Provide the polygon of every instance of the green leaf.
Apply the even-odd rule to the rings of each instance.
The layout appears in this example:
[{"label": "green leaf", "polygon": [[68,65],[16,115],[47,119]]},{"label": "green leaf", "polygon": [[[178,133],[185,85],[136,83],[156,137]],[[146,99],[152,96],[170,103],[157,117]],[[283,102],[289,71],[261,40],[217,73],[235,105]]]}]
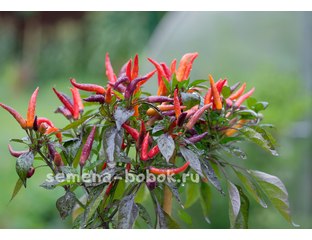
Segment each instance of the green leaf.
[{"label": "green leaf", "polygon": [[164,77],[163,75],[162,77],[163,81],[169,93],[170,91],[171,93],[170,84]]},{"label": "green leaf", "polygon": [[142,91],[140,88],[140,90],[136,92],[132,99],[134,99],[134,100],[139,98],[141,95]]},{"label": "green leaf", "polygon": [[20,190],[23,184],[23,181],[19,178],[17,182],[16,183],[12,196],[8,204],[9,204],[18,193]]},{"label": "green leaf", "polygon": [[270,146],[272,150],[275,150],[274,146],[272,144],[276,145],[276,146],[280,147],[270,133],[264,129],[258,126],[255,126],[253,125],[249,127],[253,128],[256,131],[261,134],[263,138],[267,141],[269,148]]},{"label": "green leaf", "polygon": [[234,228],[236,221],[240,208],[240,196],[238,190],[234,184],[227,179],[227,183],[229,198],[229,212],[230,224],[231,228]]},{"label": "green leaf", "polygon": [[185,106],[187,107],[183,110],[187,110],[195,106],[196,105],[200,104],[200,96],[196,93],[185,93],[181,92],[182,102],[183,102],[183,106]]},{"label": "green leaf", "polygon": [[74,192],[68,191],[65,195],[59,198],[56,202],[56,207],[58,210],[60,214],[61,219],[64,221],[67,216],[71,213],[75,205],[76,201],[76,196]]},{"label": "green leaf", "polygon": [[117,96],[123,100],[124,98],[123,94],[117,91],[112,89],[112,90]]},{"label": "green leaf", "polygon": [[12,142],[13,141],[14,142],[25,143],[23,140],[19,139],[11,139],[8,141]]},{"label": "green leaf", "polygon": [[121,128],[121,125],[127,121],[129,117],[131,117],[135,112],[135,110],[133,109],[129,109],[129,110],[123,107],[118,107],[114,110],[113,114],[115,119],[116,125],[118,132]]},{"label": "green leaf", "polygon": [[231,95],[231,91],[230,87],[226,86],[223,86],[222,91],[221,91],[224,98],[225,99],[226,99]]},{"label": "green leaf", "polygon": [[64,151],[64,153],[68,154],[67,150],[64,146],[57,142],[52,142],[52,141],[48,143],[51,145],[52,145],[57,148],[62,149],[60,150]]},{"label": "green leaf", "polygon": [[24,153],[18,157],[18,158],[16,162],[16,171],[21,180],[22,180],[23,184],[25,187],[26,189],[26,185],[27,173],[32,165],[34,160],[34,156],[31,150],[30,152]]},{"label": "green leaf", "polygon": [[65,152],[64,150],[64,155],[68,164],[68,165],[72,165],[72,164],[78,153],[80,146],[81,148],[81,143],[80,139],[74,139],[76,140],[69,141],[64,143],[64,147],[66,150]]},{"label": "green leaf", "polygon": [[99,165],[104,162],[104,159],[100,159],[100,160],[95,161],[91,163],[88,161],[84,167],[84,170],[89,171],[93,169]]},{"label": "green leaf", "polygon": [[232,142],[237,142],[246,141],[246,139],[242,137],[224,137],[220,142],[220,144],[224,146],[224,145],[229,143]]},{"label": "green leaf", "polygon": [[104,151],[105,159],[107,163],[110,168],[114,168],[118,159],[123,139],[124,131],[123,127],[119,130],[118,131],[116,126],[111,126],[113,127],[106,128],[103,133],[103,147]]},{"label": "green leaf", "polygon": [[158,216],[158,220],[159,228],[162,229],[180,229],[180,228],[177,222],[166,213],[160,206],[156,197],[155,196],[156,206],[156,211]]},{"label": "green leaf", "polygon": [[254,142],[260,146],[262,148],[271,154],[275,156],[278,156],[277,152],[273,150],[268,146],[266,141],[265,140],[262,136],[262,135],[257,132],[253,129],[249,127],[243,127],[237,130],[242,133],[247,139]]},{"label": "green leaf", "polygon": [[81,144],[76,155],[73,161],[73,164],[72,164],[74,168],[78,168],[77,167],[79,163],[82,151],[82,146]]},{"label": "green leaf", "polygon": [[60,185],[58,184],[62,184],[61,183],[66,181],[66,179],[64,175],[65,174],[59,173],[54,176],[48,179],[46,179],[48,180],[39,186],[42,187],[48,190],[54,189],[56,187]]},{"label": "green leaf", "polygon": [[190,225],[192,225],[192,220],[188,213],[187,213],[184,211],[180,209],[178,209],[178,217],[185,222]]},{"label": "green leaf", "polygon": [[255,107],[255,111],[258,112],[262,110],[264,110],[268,107],[269,103],[267,102],[257,102],[255,106],[253,107]]},{"label": "green leaf", "polygon": [[179,83],[176,77],[175,72],[172,77],[172,80],[170,81],[171,85],[171,90],[172,92]]},{"label": "green leaf", "polygon": [[208,180],[221,194],[225,196],[225,195],[222,188],[215,171],[214,170],[212,166],[208,160],[204,159],[204,163],[202,163],[202,168],[204,172],[207,177]]},{"label": "green leaf", "polygon": [[146,92],[142,92],[142,94],[147,96],[151,96],[151,93]]},{"label": "green leaf", "polygon": [[167,162],[168,163],[174,152],[175,148],[175,144],[172,138],[168,133],[160,135],[157,139],[157,143],[160,151],[162,155],[163,155]]},{"label": "green leaf", "polygon": [[153,229],[152,221],[150,216],[144,206],[139,203],[135,203],[137,206],[139,210],[139,215],[150,228],[151,229]]},{"label": "green leaf", "polygon": [[236,219],[236,220],[234,228],[239,229],[248,229],[248,225],[249,207],[249,200],[247,196],[245,195],[240,187],[236,185],[240,195],[240,210]]},{"label": "green leaf", "polygon": [[201,183],[200,192],[200,200],[204,215],[205,219],[209,224],[210,222],[209,217],[211,202],[211,190],[208,184],[207,184],[203,182]]},{"label": "green leaf", "polygon": [[240,180],[243,184],[246,189],[257,202],[265,208],[267,208],[267,206],[264,200],[258,187],[253,181],[249,175],[243,172],[235,171]]},{"label": "green leaf", "polygon": [[246,153],[243,151],[244,150],[236,146],[232,145],[226,146],[222,146],[224,145],[219,144],[220,147],[228,153],[239,158],[243,159],[247,159],[247,156]]},{"label": "green leaf", "polygon": [[81,214],[77,216],[72,225],[72,229],[81,229],[83,224],[84,217],[84,213],[81,213]]},{"label": "green leaf", "polygon": [[197,201],[199,197],[198,184],[186,184],[186,195],[187,199],[185,204],[185,208],[187,208],[191,206]]},{"label": "green leaf", "polygon": [[284,185],[281,181],[280,179],[275,176],[269,174],[254,170],[249,170],[252,175],[256,180],[260,186],[261,188],[269,198],[274,206],[276,207],[286,220],[287,220],[294,225],[292,226],[298,227],[300,226],[292,222],[291,217],[290,210],[289,206],[288,193]]},{"label": "green leaf", "polygon": [[242,116],[251,116],[257,118],[258,118],[258,114],[254,111],[253,110],[243,109],[245,110],[241,110],[236,112],[235,113],[234,115],[238,114]]},{"label": "green leaf", "polygon": [[139,213],[139,209],[137,205],[134,202],[135,194],[133,194],[128,196],[127,196],[120,201],[118,212],[118,219],[117,228],[120,229],[131,229],[134,227],[135,221]]},{"label": "green leaf", "polygon": [[256,106],[257,100],[252,97],[249,97],[247,100],[247,104],[249,109],[254,109],[255,104]]},{"label": "green leaf", "polygon": [[86,224],[98,207],[99,206],[102,199],[104,197],[105,191],[107,184],[102,184],[93,188],[92,189],[89,195],[88,194],[87,202],[84,214],[84,222],[83,220],[84,225]]},{"label": "green leaf", "polygon": [[85,121],[91,117],[93,116],[89,115],[86,115],[88,116],[85,116],[67,125],[67,126],[60,130],[60,132],[62,132],[66,130],[75,128],[79,126],[85,122]]},{"label": "green leaf", "polygon": [[192,151],[182,146],[180,146],[180,151],[186,161],[189,162],[189,166],[193,169],[202,177],[204,177],[204,174],[202,172],[200,162],[198,156]]},{"label": "green leaf", "polygon": [[196,80],[190,83],[188,87],[190,88],[194,86],[198,86],[197,85],[208,81],[210,80],[198,79],[200,80]]},{"label": "green leaf", "polygon": [[171,181],[168,181],[167,179],[163,182],[167,185],[171,192],[175,197],[180,204],[183,209],[184,207],[181,201],[179,194],[178,189],[175,183]]}]

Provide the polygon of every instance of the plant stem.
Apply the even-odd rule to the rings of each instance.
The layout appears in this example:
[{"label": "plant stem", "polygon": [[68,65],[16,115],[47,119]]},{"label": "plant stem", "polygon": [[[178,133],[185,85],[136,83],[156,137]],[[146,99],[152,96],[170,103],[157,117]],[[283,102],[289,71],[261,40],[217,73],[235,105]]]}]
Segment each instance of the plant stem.
[{"label": "plant stem", "polygon": [[[169,188],[165,185],[164,192],[163,211],[164,210],[170,217],[171,215],[172,199],[172,194]],[[176,152],[176,150],[175,150],[172,156],[169,161],[170,163],[175,164]]]}]

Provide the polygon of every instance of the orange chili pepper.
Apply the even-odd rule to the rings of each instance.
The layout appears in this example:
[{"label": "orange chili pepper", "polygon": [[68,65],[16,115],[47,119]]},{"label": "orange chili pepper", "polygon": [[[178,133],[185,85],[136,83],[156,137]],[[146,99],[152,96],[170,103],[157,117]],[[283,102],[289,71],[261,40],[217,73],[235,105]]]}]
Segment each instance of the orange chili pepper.
[{"label": "orange chili pepper", "polygon": [[246,85],[246,83],[244,83],[235,93],[229,96],[229,97],[231,100],[235,100],[236,99],[242,95],[245,89]]},{"label": "orange chili pepper", "polygon": [[105,101],[108,103],[110,103],[112,98],[111,89],[111,87],[109,86],[106,91],[105,97]]},{"label": "orange chili pepper", "polygon": [[234,105],[235,108],[237,108],[248,98],[252,95],[255,89],[256,88],[252,88],[252,90],[243,95],[237,100],[236,101]]},{"label": "orange chili pepper", "polygon": [[157,94],[157,96],[166,96],[167,94],[167,89],[165,83],[164,84],[163,79],[162,79],[158,82],[160,82],[159,88]]},{"label": "orange chili pepper", "polygon": [[186,127],[188,130],[192,129],[194,125],[200,117],[204,112],[206,110],[212,105],[212,103],[208,103],[210,104],[205,105],[195,112],[195,113],[186,125]]},{"label": "orange chili pepper", "polygon": [[139,105],[137,105],[132,108],[136,111],[135,112],[132,116],[137,117],[139,116]]},{"label": "orange chili pepper", "polygon": [[64,166],[64,164],[62,160],[62,158],[60,154],[56,152],[55,155],[54,160],[53,158],[54,162],[54,165],[55,163],[56,169],[60,172],[62,172],[62,170],[58,167],[63,166]]},{"label": "orange chili pepper", "polygon": [[198,53],[195,53],[191,58],[189,62],[187,64],[185,70],[184,77],[183,75],[183,80],[187,80],[189,77],[190,72],[192,68],[193,62],[198,55]]},{"label": "orange chili pepper", "polygon": [[42,123],[47,123],[50,127],[54,127],[53,123],[48,119],[47,118],[39,117],[41,118],[37,118],[37,122],[38,126]]},{"label": "orange chili pepper", "polygon": [[210,103],[211,101],[212,93],[211,88],[209,89],[208,90],[205,96],[204,103],[206,105]]},{"label": "orange chili pepper", "polygon": [[[93,84],[80,84],[72,81],[72,79],[70,79],[71,84],[75,87],[82,90],[86,91],[95,92],[102,94],[104,94],[105,93],[105,89],[101,86]],[[66,107],[68,108],[67,105]]]},{"label": "orange chili pepper", "polygon": [[210,82],[213,99],[213,101],[215,105],[217,110],[221,110],[222,108],[222,104],[220,98],[220,96],[213,79],[211,75],[209,75]]},{"label": "orange chili pepper", "polygon": [[32,95],[30,99],[27,113],[27,117],[26,124],[27,128],[32,128],[33,126],[35,115],[36,100],[39,88],[38,86],[37,88]]},{"label": "orange chili pepper", "polygon": [[[196,105],[190,109],[186,111],[187,113],[186,119],[190,118],[193,114],[194,115],[197,110],[198,110],[199,106],[200,105]],[[207,105],[206,102],[205,105]]]},{"label": "orange chili pepper", "polygon": [[[225,133],[228,137],[236,133],[238,131],[235,129],[229,129],[225,131]],[[236,125],[233,126],[233,128],[240,128],[242,127],[242,123],[243,124],[248,120],[244,119],[243,120],[239,120]]]},{"label": "orange chili pepper", "polygon": [[[62,134],[60,133],[58,128],[54,127],[50,127],[46,130],[45,135],[47,135],[53,132],[57,134],[56,135],[59,140],[60,143],[62,140]],[[40,128],[42,124],[39,126],[39,130]]]},{"label": "orange chili pepper", "polygon": [[173,130],[177,125],[177,120],[175,121],[171,124],[169,131],[169,134],[171,134]]},{"label": "orange chili pepper", "polygon": [[[166,111],[175,110],[175,106],[173,105],[158,105],[157,108],[161,111]],[[151,108],[147,110],[147,115],[152,116],[150,115],[155,115],[158,113],[152,108]],[[182,106],[179,108],[184,109],[186,108],[186,106]]]},{"label": "orange chili pepper", "polygon": [[134,60],[132,71],[131,76],[131,80],[134,79],[138,77],[139,67],[138,58],[138,54],[136,54]]},{"label": "orange chili pepper", "polygon": [[113,69],[111,65],[110,58],[109,60],[109,55],[107,52],[106,57],[106,63],[105,61],[106,69],[106,74],[110,82],[111,82],[115,83],[117,79],[116,75],[114,74]]},{"label": "orange chili pepper", "polygon": [[156,68],[158,72],[161,77],[163,76],[167,81],[169,81],[165,73],[160,64],[153,60],[149,58],[147,58]]},{"label": "orange chili pepper", "polygon": [[0,103],[0,106],[9,112],[18,122],[23,129],[25,129],[27,127],[26,122],[26,120],[14,109],[4,104]]},{"label": "orange chili pepper", "polygon": [[180,63],[178,69],[176,73],[176,77],[179,82],[183,80],[183,75],[184,77],[185,70],[187,63],[188,60],[192,57],[194,56],[192,55],[198,54],[197,52],[195,53],[188,53],[183,56],[180,61]]},{"label": "orange chili pepper", "polygon": [[174,94],[174,108],[176,116],[177,120],[178,119],[181,113],[181,109],[180,102],[178,96],[178,89],[175,89]]},{"label": "orange chili pepper", "polygon": [[75,89],[70,88],[71,91],[73,96],[74,108],[74,112],[73,117],[74,121],[78,120],[79,118],[79,106],[77,96],[75,91],[73,90]]}]

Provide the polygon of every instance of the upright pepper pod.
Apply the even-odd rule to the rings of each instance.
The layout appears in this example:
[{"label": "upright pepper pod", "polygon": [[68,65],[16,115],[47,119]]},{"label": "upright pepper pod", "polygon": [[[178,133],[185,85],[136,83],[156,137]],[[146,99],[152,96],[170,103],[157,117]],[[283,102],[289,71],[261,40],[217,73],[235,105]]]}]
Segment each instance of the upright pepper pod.
[{"label": "upright pepper pod", "polygon": [[106,57],[105,65],[106,67],[106,74],[109,80],[110,81],[114,83],[114,81],[115,83],[117,79],[115,74],[114,73],[113,69],[111,65],[110,58],[109,60],[109,55],[107,52]]},{"label": "upright pepper pod", "polygon": [[9,112],[17,121],[24,130],[27,127],[26,120],[14,109],[4,104],[0,103],[0,106]]},{"label": "upright pepper pod", "polygon": [[126,99],[130,99],[133,94],[133,93],[137,87],[137,85],[139,82],[144,80],[148,78],[146,77],[139,77],[137,78],[132,80],[127,87],[124,94],[124,98]]},{"label": "upright pepper pod", "polygon": [[198,53],[197,53],[193,54],[193,55],[190,60],[187,64],[185,70],[184,75],[182,79],[183,80],[187,80],[189,77],[190,72],[192,68],[193,62],[198,55]]},{"label": "upright pepper pod", "polygon": [[174,108],[177,119],[178,119],[181,113],[181,110],[180,101],[178,97],[178,89],[175,89],[174,94]]},{"label": "upright pepper pod", "polygon": [[78,96],[77,96],[75,91],[73,90],[75,89],[70,88],[71,91],[73,96],[74,102],[74,116],[73,114],[74,121],[78,120],[79,118],[79,109]]},{"label": "upright pepper pod", "polygon": [[[129,61],[127,61],[122,67],[119,73],[118,78],[123,77],[121,76],[126,76],[126,72],[127,66]],[[130,82],[130,79],[129,80]]]},{"label": "upright pepper pod", "polygon": [[218,93],[221,94],[223,86],[224,86],[227,80],[225,79],[219,83],[217,87]]},{"label": "upright pepper pod", "polygon": [[141,118],[141,128],[138,139],[136,142],[136,148],[138,151],[141,147],[143,143],[144,137],[145,139],[146,132],[146,128],[143,120]]},{"label": "upright pepper pod", "polygon": [[125,145],[124,142],[124,137],[123,140],[121,147],[122,150],[126,149],[128,145]]},{"label": "upright pepper pod", "polygon": [[129,79],[131,83],[132,78],[131,80],[131,70],[132,60],[131,58],[128,62],[126,70],[126,75]]},{"label": "upright pepper pod", "polygon": [[101,86],[93,84],[80,84],[72,81],[72,79],[70,79],[71,84],[75,87],[82,90],[91,92],[95,92],[100,94],[104,94],[105,93],[105,89]]},{"label": "upright pepper pod", "polygon": [[107,165],[107,162],[105,162],[103,166],[102,171],[105,169],[106,169]]},{"label": "upright pepper pod", "polygon": [[39,89],[39,87],[38,86],[32,95],[30,99],[27,113],[27,118],[26,122],[27,122],[26,124],[27,128],[32,128],[33,126],[35,114],[36,100]]},{"label": "upright pepper pod", "polygon": [[169,82],[171,79],[171,72],[167,65],[165,63],[161,62],[160,65],[161,65],[168,80]]},{"label": "upright pepper pod", "polygon": [[186,112],[182,112],[184,113],[181,113],[177,120],[177,125],[178,127],[182,127],[186,119],[186,116],[189,114]]},{"label": "upright pepper pod", "polygon": [[36,115],[34,121],[33,125],[33,129],[34,131],[38,131],[39,129],[39,125],[37,121],[37,117]]},{"label": "upright pepper pod", "polygon": [[204,100],[204,104],[206,105],[210,103],[211,102],[212,94],[211,88],[209,89],[208,90],[206,94]]},{"label": "upright pepper pod", "polygon": [[95,125],[91,131],[86,141],[82,151],[79,163],[79,164],[82,169],[84,165],[85,165],[88,158],[90,154],[90,152],[92,148],[93,143],[95,135],[96,125]]},{"label": "upright pepper pod", "polygon": [[129,163],[127,163],[126,166],[126,171],[129,172],[131,168],[131,164]]},{"label": "upright pepper pod", "polygon": [[[130,81],[130,80],[127,76],[123,76],[119,78],[118,78],[114,85],[113,84],[113,88],[118,90],[118,87],[121,86],[123,87],[124,85],[121,84],[124,83],[129,83]],[[123,88],[126,89],[126,88],[127,87]]]},{"label": "upright pepper pod", "polygon": [[213,99],[213,101],[215,105],[217,110],[221,110],[222,108],[222,104],[220,98],[220,96],[213,79],[211,75],[209,75],[210,82]]},{"label": "upright pepper pod", "polygon": [[163,69],[160,64],[153,60],[149,58],[146,58],[156,67],[158,74],[159,72],[160,77],[164,77],[168,82],[169,80],[166,75]]},{"label": "upright pepper pod", "polygon": [[246,83],[244,83],[241,88],[240,88],[233,94],[228,97],[232,100],[232,101],[236,99],[242,95],[245,89],[246,85]]},{"label": "upright pepper pod", "polygon": [[62,158],[60,154],[56,152],[55,155],[54,159],[54,163],[58,172],[62,172],[62,169],[61,171],[60,166],[64,166],[64,164],[62,160]]},{"label": "upright pepper pod", "polygon": [[172,62],[170,67],[171,73],[172,74],[176,72],[176,65],[177,59],[174,59]]},{"label": "upright pepper pod", "polygon": [[183,80],[183,75],[184,77],[185,70],[187,63],[188,60],[192,57],[197,54],[198,55],[197,51],[196,53],[188,53],[184,55],[181,59],[178,69],[176,73],[176,77],[178,81],[179,82]]},{"label": "upright pepper pod", "polygon": [[133,66],[131,74],[131,79],[134,79],[138,77],[139,68],[139,64],[138,60],[139,62],[138,58],[138,54],[136,54],[134,58]]},{"label": "upright pepper pod", "polygon": [[[83,103],[81,98],[80,96],[79,89],[75,87],[74,86],[75,96],[76,94],[76,99],[78,103],[79,109],[79,113],[82,114],[84,109]],[[73,81],[74,82],[76,82],[74,78]]]},{"label": "upright pepper pod", "polygon": [[237,100],[236,101],[234,105],[234,109],[235,108],[241,107],[239,106],[248,98],[252,95],[255,89],[256,88],[252,88],[252,90],[243,95]]},{"label": "upright pepper pod", "polygon": [[51,160],[54,160],[55,156],[55,155],[57,152],[53,145],[49,143],[46,145],[48,146],[49,154]]},{"label": "upright pepper pod", "polygon": [[149,137],[149,133],[148,131],[143,141],[141,151],[141,159],[143,160],[147,160],[148,158],[147,149],[148,151]]},{"label": "upright pepper pod", "polygon": [[211,103],[206,105],[205,105],[198,110],[196,112],[189,121],[186,125],[186,127],[188,130],[192,129],[192,128],[196,122],[197,122],[200,117],[204,112],[206,110],[213,104]]},{"label": "upright pepper pod", "polygon": [[241,83],[239,82],[230,87],[231,91],[231,95]]},{"label": "upright pepper pod", "polygon": [[72,107],[74,107],[74,103],[72,98],[66,94],[62,92],[59,92],[69,103]]},{"label": "upright pepper pod", "polygon": [[110,103],[112,98],[111,89],[111,87],[108,87],[105,95],[105,101],[108,103]]},{"label": "upright pepper pod", "polygon": [[29,152],[29,150],[23,151],[14,151],[11,146],[12,145],[8,144],[9,151],[12,156],[14,157],[18,157],[25,153]]},{"label": "upright pepper pod", "polygon": [[45,134],[48,128],[49,127],[45,124],[47,123],[43,123],[39,125],[39,131],[41,134]]},{"label": "upright pepper pod", "polygon": [[63,114],[69,121],[72,117],[72,115],[70,111],[64,106],[60,106],[53,112],[55,113],[59,113]]}]

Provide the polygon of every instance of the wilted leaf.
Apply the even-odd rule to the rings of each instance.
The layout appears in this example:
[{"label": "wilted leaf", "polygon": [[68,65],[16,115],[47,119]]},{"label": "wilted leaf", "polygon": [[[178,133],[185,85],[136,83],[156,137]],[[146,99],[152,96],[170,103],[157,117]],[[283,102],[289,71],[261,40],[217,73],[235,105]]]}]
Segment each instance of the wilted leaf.
[{"label": "wilted leaf", "polygon": [[291,219],[290,209],[289,206],[288,193],[284,185],[281,181],[280,179],[275,176],[269,174],[254,170],[250,170],[251,173],[267,196],[268,196],[275,207],[276,207],[286,220],[287,220],[294,225],[292,226],[298,227],[299,225],[294,224]]}]

